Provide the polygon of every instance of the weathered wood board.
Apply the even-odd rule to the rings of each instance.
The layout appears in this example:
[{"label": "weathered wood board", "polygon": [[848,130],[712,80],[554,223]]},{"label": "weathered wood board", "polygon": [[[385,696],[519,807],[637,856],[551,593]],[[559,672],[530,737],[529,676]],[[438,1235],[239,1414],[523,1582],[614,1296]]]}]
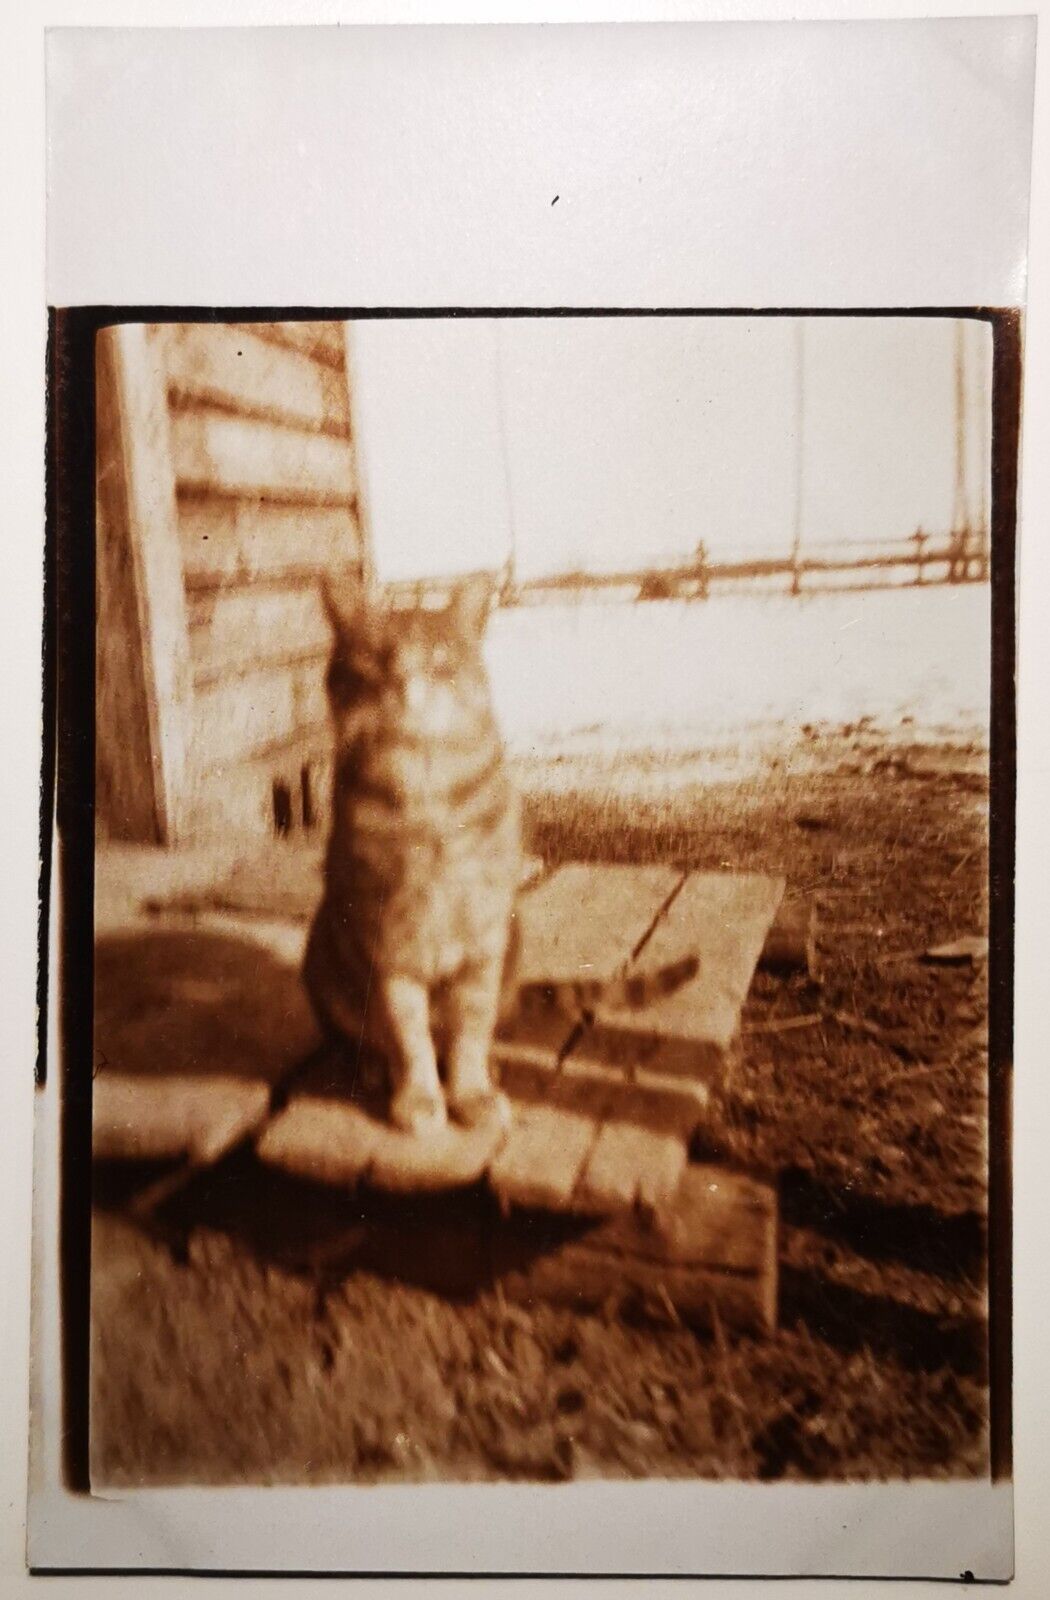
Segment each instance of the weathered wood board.
[{"label": "weathered wood board", "polygon": [[488,1179],[504,1209],[514,1204],[524,1208],[569,1210],[585,1162],[597,1135],[594,1117],[541,1103],[516,1106],[512,1125],[506,1141],[489,1168]]},{"label": "weathered wood board", "polygon": [[164,387],[163,366],[143,324],[125,324],[99,330],[96,348],[99,425],[96,443],[96,491],[100,538],[96,604],[105,628],[97,639],[96,753],[101,823],[110,836],[173,845],[185,838],[186,793],[193,719],[193,687],[171,459],[171,432]]},{"label": "weathered wood board", "polygon": [[[643,1081],[577,1055],[579,1033],[574,1031],[567,1046],[555,1052],[548,1044],[545,1065],[511,1056],[509,1047],[519,1041],[498,1040],[493,1053],[500,1082],[513,1100],[523,1103],[542,1102],[564,1110],[573,1110],[593,1117],[646,1128],[653,1132],[688,1139],[709,1102],[707,1086],[679,1076],[650,1075]],[[545,1048],[538,1039],[527,1042],[538,1054]]]},{"label": "weathered wood board", "polygon": [[296,1176],[349,1189],[365,1183],[395,1193],[466,1187],[479,1182],[504,1138],[498,1123],[468,1130],[451,1125],[423,1140],[395,1129],[387,1120],[381,1065],[367,1056],[356,1062],[339,1049],[325,1050],[298,1079],[288,1105],[262,1131],[256,1147],[260,1159]]},{"label": "weathered wood board", "polygon": [[532,1042],[525,1047],[498,1045],[499,1076],[512,1097],[513,1120],[506,1135],[489,1128],[466,1130],[452,1126],[424,1142],[388,1126],[382,1096],[353,1093],[349,1065],[324,1085],[302,1083],[288,1106],[268,1127],[257,1145],[260,1158],[300,1177],[351,1187],[363,1183],[394,1191],[471,1185],[484,1177],[503,1209],[534,1208],[600,1214],[659,1203],[671,1194],[686,1165],[691,1134],[704,1118],[705,1104],[700,1096],[679,1094],[662,1084],[645,1088],[606,1076],[571,1072],[571,1059],[559,1070],[556,1050]]},{"label": "weathered wood board", "polygon": [[320,571],[351,568],[357,563],[357,521],[351,506],[302,504],[234,498],[213,492],[182,493],[178,501],[178,535],[187,588],[191,595],[203,589],[257,581],[315,581]]},{"label": "weathered wood board", "polygon": [[425,1139],[408,1137],[386,1123],[382,1101],[369,1104],[351,1100],[328,1101],[309,1094],[299,1097],[264,1130],[256,1146],[260,1159],[296,1176],[349,1189],[365,1183],[385,1191],[414,1193],[472,1186],[482,1178],[502,1140],[502,1131],[495,1123],[468,1131],[451,1125]]},{"label": "weathered wood board", "polygon": [[500,1275],[505,1294],[520,1301],[554,1301],[581,1310],[643,1298],[659,1313],[710,1330],[716,1321],[735,1329],[764,1335],[774,1330],[777,1313],[778,1210],[774,1188],[747,1176],[712,1165],[688,1166],[667,1204],[650,1211],[624,1211],[593,1229],[537,1253],[527,1264],[510,1263]]},{"label": "weathered wood board", "polygon": [[292,584],[258,589],[208,590],[191,595],[188,610],[192,653],[196,683],[201,684],[226,675],[242,674],[250,661],[258,670],[279,661],[307,657],[327,657],[331,636],[320,595],[318,584],[306,586]]},{"label": "weathered wood board", "polygon": [[342,371],[344,360],[343,332],[341,323],[326,320],[297,322],[287,321],[263,321],[231,324],[231,326],[253,332],[259,337],[307,354],[315,360],[326,363],[338,371]]},{"label": "weathered wood board", "polygon": [[767,936],[758,963],[759,969],[777,975],[802,974],[819,977],[815,905],[811,899],[787,895],[781,904]]},{"label": "weathered wood board", "polygon": [[[321,899],[325,840],[318,833],[269,842],[265,849],[239,853],[230,849],[209,857],[205,851],[185,852],[185,871],[180,871],[178,861],[157,860],[157,871],[152,870],[157,853],[122,854],[119,867],[129,894],[140,890],[138,903],[157,913],[223,911],[308,923]],[[540,858],[529,857],[523,869],[523,889],[545,876]],[[210,878],[199,866],[210,859],[213,864]]]},{"label": "weathered wood board", "polygon": [[741,1012],[761,951],[784,892],[784,880],[752,874],[690,873],[654,929],[637,964],[652,968],[696,952],[701,965],[696,979],[639,1011],[615,1010],[599,1003],[592,1023],[575,1049],[576,1058],[589,1058],[628,1070],[641,1066],[652,1072],[698,1076],[716,1075],[723,1070],[739,1030]]},{"label": "weathered wood board", "polygon": [[613,978],[624,969],[637,943],[649,932],[682,875],[676,869],[660,865],[639,867],[572,863],[562,866],[520,898],[518,912],[522,933],[520,976],[523,982]]},{"label": "weathered wood board", "polygon": [[270,1104],[270,1087],[265,1081],[212,1074],[155,1077],[106,1071],[96,1078],[93,1095],[93,1152],[95,1159],[144,1161],[185,1158],[200,1165],[219,1156],[263,1122]]},{"label": "weathered wood board", "polygon": [[510,1060],[497,1048],[500,1078],[513,1103],[515,1118],[506,1144],[488,1171],[488,1181],[503,1208],[544,1206],[592,1214],[603,1214],[653,1202],[672,1190],[686,1164],[691,1137],[706,1115],[707,1092],[661,1081],[644,1085],[628,1082],[621,1073],[595,1069],[594,1063],[576,1063],[573,1044],[561,1062],[553,1052],[545,1069]]},{"label": "weathered wood board", "polygon": [[[633,1309],[649,1313],[659,1323],[680,1322],[708,1332],[719,1327],[762,1337],[774,1330],[777,1312],[777,1202],[774,1188],[745,1175],[719,1167],[690,1166],[671,1203],[657,1212],[624,1212],[603,1221],[539,1211],[495,1216],[479,1196],[434,1197],[422,1229],[417,1209],[392,1196],[363,1197],[351,1226],[336,1227],[329,1236],[306,1248],[305,1259],[328,1268],[358,1266],[424,1286],[433,1292],[469,1296],[496,1284],[507,1299],[526,1305],[541,1301],[560,1303],[576,1311]],[[305,1252],[293,1244],[289,1260],[302,1261]]]},{"label": "weathered wood board", "polygon": [[605,1120],[589,1152],[572,1198],[575,1209],[605,1214],[637,1207],[647,1209],[671,1203],[685,1171],[688,1155],[685,1138],[672,1133],[660,1133],[635,1124]]},{"label": "weathered wood board", "polygon": [[312,659],[254,671],[234,680],[220,680],[202,684],[197,693],[195,750],[202,767],[209,768],[237,756],[249,757],[273,745],[292,740],[301,730],[323,728],[328,712],[324,681],[324,653],[317,653]]},{"label": "weathered wood board", "polygon": [[298,427],[344,435],[350,430],[345,376],[339,368],[313,359],[314,344],[307,354],[240,326],[216,324],[172,324],[161,329],[170,393],[177,402],[194,401]]}]

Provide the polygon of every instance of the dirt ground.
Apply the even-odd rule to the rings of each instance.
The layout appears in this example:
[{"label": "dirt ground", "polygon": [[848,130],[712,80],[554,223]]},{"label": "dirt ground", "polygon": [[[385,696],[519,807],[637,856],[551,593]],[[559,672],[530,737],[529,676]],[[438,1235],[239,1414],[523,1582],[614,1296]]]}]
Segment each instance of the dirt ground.
[{"label": "dirt ground", "polygon": [[[697,751],[621,762],[566,757],[521,764],[535,844],[550,860],[648,861],[781,872],[817,905],[820,979],[758,977],[745,1013],[742,1055],[711,1128],[714,1151],[778,1175],[782,1219],[780,1329],[770,1341],[695,1333],[679,1324],[508,1303],[497,1286],[454,1300],[380,1270],[298,1263],[282,1248],[307,1214],[335,1237],[356,1225],[354,1205],[288,1183],[239,1158],[168,1207],[169,1238],[152,1237],[126,1219],[122,1204],[134,1175],[99,1175],[93,1245],[92,1470],[99,1483],[682,1476],[816,1479],[965,1476],[986,1472],[988,1410],[985,1288],[987,988],[984,962],[938,965],[921,959],[929,946],[985,931],[987,910],[987,749],[958,737],[919,742],[906,722],[887,732],[864,725],[807,731],[801,743],[735,775]],[[252,1226],[236,1219],[230,1196],[251,1194]]]}]

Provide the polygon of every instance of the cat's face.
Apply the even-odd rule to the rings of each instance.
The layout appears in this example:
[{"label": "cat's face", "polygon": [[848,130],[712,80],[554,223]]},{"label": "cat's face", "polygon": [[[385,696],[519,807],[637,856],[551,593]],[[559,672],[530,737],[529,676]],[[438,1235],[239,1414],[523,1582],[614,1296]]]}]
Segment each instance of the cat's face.
[{"label": "cat's face", "polygon": [[360,730],[363,717],[395,724],[424,738],[449,737],[463,721],[488,702],[488,681],[481,650],[490,589],[482,580],[472,580],[457,588],[447,609],[384,610],[371,602],[360,588],[339,592],[328,588],[324,596],[335,637],[327,681],[329,700],[338,731],[344,723]]}]

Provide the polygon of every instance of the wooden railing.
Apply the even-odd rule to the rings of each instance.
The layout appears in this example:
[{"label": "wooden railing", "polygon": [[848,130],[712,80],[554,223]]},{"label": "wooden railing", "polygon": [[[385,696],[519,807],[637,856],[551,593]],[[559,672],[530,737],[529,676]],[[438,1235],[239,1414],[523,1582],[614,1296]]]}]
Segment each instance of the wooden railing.
[{"label": "wooden railing", "polygon": [[[790,555],[713,562],[705,556],[675,565],[604,572],[569,571],[517,581],[504,571],[490,573],[498,605],[509,606],[616,591],[638,600],[705,598],[713,588],[782,579],[787,592],[799,594],[815,588],[835,587],[834,579],[859,578],[850,588],[875,588],[906,581],[910,569],[912,585],[989,581],[988,542],[969,529],[954,535],[931,536],[920,530],[913,536],[860,546],[843,540],[812,544],[794,560]],[[381,586],[392,605],[443,605],[463,575],[389,581]]]}]

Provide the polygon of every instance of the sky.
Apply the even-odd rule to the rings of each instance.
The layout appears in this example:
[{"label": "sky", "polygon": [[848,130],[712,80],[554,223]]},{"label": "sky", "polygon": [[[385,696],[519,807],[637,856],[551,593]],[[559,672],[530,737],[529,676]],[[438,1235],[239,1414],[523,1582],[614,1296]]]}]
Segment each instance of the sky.
[{"label": "sky", "polygon": [[[944,318],[666,317],[386,321],[353,325],[356,417],[377,565],[383,577],[419,576],[501,564],[513,543],[520,577],[573,568],[605,570],[644,565],[688,554],[702,539],[713,559],[787,553],[798,518],[803,551],[833,540],[861,544],[910,536],[919,525],[936,535],[951,525],[955,476],[955,320]],[[965,438],[969,501],[975,517],[986,494],[990,443],[990,330],[974,322],[963,324],[966,401]]]}]

